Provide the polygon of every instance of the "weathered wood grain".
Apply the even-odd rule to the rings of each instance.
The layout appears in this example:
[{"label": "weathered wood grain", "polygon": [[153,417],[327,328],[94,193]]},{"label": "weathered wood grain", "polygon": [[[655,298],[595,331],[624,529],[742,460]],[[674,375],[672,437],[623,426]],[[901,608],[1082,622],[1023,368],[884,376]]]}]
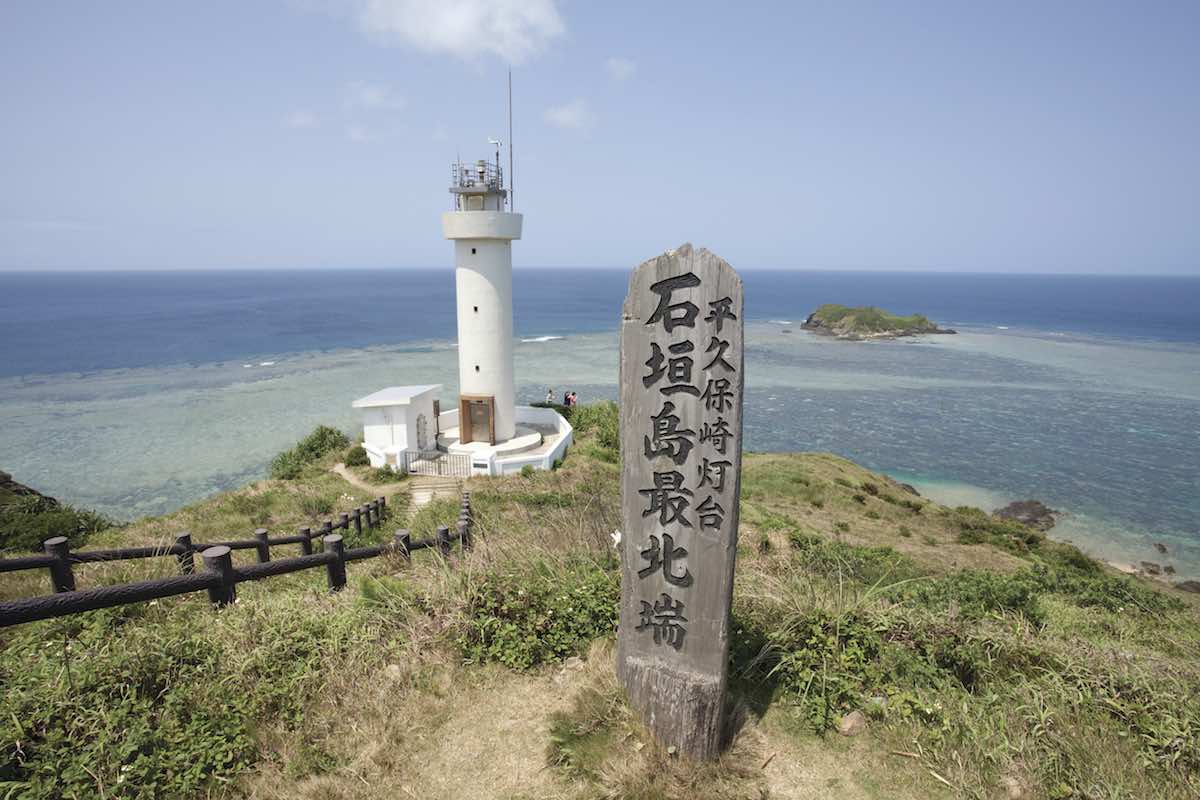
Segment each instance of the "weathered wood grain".
[{"label": "weathered wood grain", "polygon": [[743,289],[741,279],[728,263],[706,250],[684,246],[641,264],[632,275],[621,322],[620,401],[622,465],[622,585],[617,670],[632,702],[660,742],[696,760],[716,757],[722,746],[732,593],[736,551],[742,439],[743,353]]}]

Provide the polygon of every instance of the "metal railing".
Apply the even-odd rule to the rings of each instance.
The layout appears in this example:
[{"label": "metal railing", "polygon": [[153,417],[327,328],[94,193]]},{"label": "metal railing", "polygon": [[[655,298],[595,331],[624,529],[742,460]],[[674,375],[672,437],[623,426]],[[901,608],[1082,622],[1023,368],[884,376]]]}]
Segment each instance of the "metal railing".
[{"label": "metal railing", "polygon": [[500,191],[503,187],[503,170],[495,163],[481,160],[476,162],[455,162],[451,164],[451,189],[486,189],[492,191]]},{"label": "metal railing", "polygon": [[438,450],[407,450],[403,452],[405,469],[409,474],[425,476],[466,478],[471,476],[471,458],[469,454],[449,453]]}]

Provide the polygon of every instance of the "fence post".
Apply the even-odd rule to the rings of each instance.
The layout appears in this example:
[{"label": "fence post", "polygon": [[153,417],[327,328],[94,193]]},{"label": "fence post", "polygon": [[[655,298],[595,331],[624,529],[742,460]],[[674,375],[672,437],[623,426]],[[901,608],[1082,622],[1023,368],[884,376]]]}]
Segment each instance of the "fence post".
[{"label": "fence post", "polygon": [[411,562],[411,552],[410,548],[411,542],[411,537],[409,531],[405,529],[400,529],[395,532],[394,537],[394,545],[406,562]]},{"label": "fence post", "polygon": [[269,536],[268,529],[260,528],[255,530],[257,557],[259,563],[265,563],[270,561]]},{"label": "fence post", "polygon": [[73,571],[69,558],[69,544],[66,537],[58,536],[43,541],[44,553],[57,559],[49,568],[53,588],[56,593],[74,591],[76,587]]},{"label": "fence post", "polygon": [[382,522],[386,515],[387,509],[385,496],[381,496],[377,499],[379,500],[379,505],[380,521]]},{"label": "fence post", "polygon": [[324,548],[324,538],[332,534],[333,527],[331,520],[326,520],[323,524],[321,531],[322,552]]},{"label": "fence post", "polygon": [[175,540],[175,545],[183,550],[176,554],[181,573],[186,574],[192,574],[195,568],[192,542],[190,533],[186,532],[179,533]]},{"label": "fence post", "polygon": [[373,513],[373,502],[362,505],[362,510],[366,517],[368,529],[376,527],[377,521]]},{"label": "fence post", "polygon": [[344,544],[343,537],[338,534],[332,534],[324,538],[324,547],[326,552],[332,556],[326,564],[327,568],[327,579],[330,591],[336,592],[344,588],[346,581],[346,574],[344,556]]},{"label": "fence post", "polygon": [[437,527],[437,542],[439,551],[443,557],[449,557],[451,550],[451,543],[448,526],[442,526]]},{"label": "fence post", "polygon": [[352,515],[356,534],[362,534],[362,507],[360,507],[355,509]]},{"label": "fence post", "polygon": [[340,521],[337,527],[342,530],[344,530],[348,535],[349,531],[349,514],[346,512],[342,512],[340,515]]},{"label": "fence post", "polygon": [[202,554],[202,559],[207,570],[220,575],[220,583],[208,589],[209,601],[219,607],[233,603],[236,599],[236,583],[233,573],[233,567],[230,548],[224,545],[219,545],[206,549]]},{"label": "fence post", "polygon": [[312,555],[312,533],[310,527],[303,527],[299,532],[304,538],[301,543],[302,553],[304,555]]},{"label": "fence post", "polygon": [[467,552],[471,551],[473,547],[469,523],[465,519],[461,519],[456,523],[457,531],[461,544],[462,551]]}]

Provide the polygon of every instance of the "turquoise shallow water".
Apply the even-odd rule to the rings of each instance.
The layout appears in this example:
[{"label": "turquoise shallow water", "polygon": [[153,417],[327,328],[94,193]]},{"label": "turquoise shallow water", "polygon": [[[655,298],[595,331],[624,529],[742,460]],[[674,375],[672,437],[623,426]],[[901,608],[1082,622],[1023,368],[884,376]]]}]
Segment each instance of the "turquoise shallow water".
[{"label": "turquoise shallow water", "polygon": [[[830,450],[917,484],[937,499],[988,506],[1031,496],[1070,513],[1055,531],[1101,557],[1130,563],[1145,559],[1174,564],[1181,575],[1200,575],[1200,345],[978,327],[954,336],[871,343],[834,342],[799,331],[797,325],[763,321],[747,324],[746,447],[759,450]],[[443,382],[445,402],[456,394],[454,345],[447,340],[295,352],[252,361],[225,361],[0,379],[0,466],[51,494],[125,518],[161,512],[261,476],[270,457],[322,421],[355,430],[351,400],[389,384]],[[547,387],[578,390],[582,401],[616,396],[616,333],[584,333],[516,345],[516,371],[522,400],[542,399]],[[1156,554],[1153,542],[1167,543],[1169,556]]]}]

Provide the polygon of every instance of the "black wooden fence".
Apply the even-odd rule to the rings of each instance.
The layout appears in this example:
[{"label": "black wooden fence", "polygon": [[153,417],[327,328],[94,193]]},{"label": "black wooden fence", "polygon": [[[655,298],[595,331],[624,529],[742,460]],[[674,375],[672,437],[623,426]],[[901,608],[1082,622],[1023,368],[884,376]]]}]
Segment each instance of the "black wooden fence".
[{"label": "black wooden fence", "polygon": [[[397,530],[391,543],[347,549],[338,530],[362,532],[364,521],[370,529],[381,525],[386,511],[386,498],[379,498],[348,513],[341,513],[339,522],[326,521],[315,535],[311,528],[302,528],[296,536],[270,537],[265,529],[257,529],[254,539],[196,544],[187,533],[180,534],[170,546],[70,552],[65,538],[57,537],[44,542],[45,555],[0,559],[0,573],[47,568],[56,594],[0,602],[0,627],[206,590],[211,602],[221,606],[235,601],[237,583],[325,566],[330,591],[340,591],[346,584],[346,563],[394,553],[408,561],[415,551],[435,547],[443,558],[450,555],[453,541],[460,541],[463,552],[472,549],[472,517],[469,491],[463,493],[454,533],[446,526],[438,527],[435,538],[412,540],[408,530]],[[76,591],[73,564],[167,556],[176,556],[182,575],[172,577]],[[271,561],[270,546],[300,544],[302,556]],[[256,549],[258,563],[247,566],[234,566],[230,551],[239,549]],[[194,555],[200,553],[204,569],[197,572]],[[320,552],[313,553],[313,539],[321,545]]]}]

